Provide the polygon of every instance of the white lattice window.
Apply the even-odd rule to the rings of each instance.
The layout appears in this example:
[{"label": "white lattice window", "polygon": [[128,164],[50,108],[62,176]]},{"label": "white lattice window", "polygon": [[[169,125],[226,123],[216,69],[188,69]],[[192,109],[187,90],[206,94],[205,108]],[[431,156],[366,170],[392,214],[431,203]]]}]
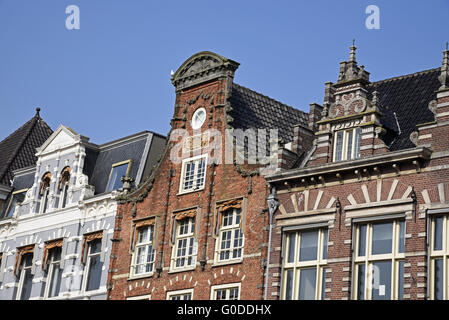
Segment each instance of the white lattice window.
[{"label": "white lattice window", "polygon": [[61,257],[62,247],[56,247],[51,249],[49,253],[49,263],[47,276],[47,280],[44,297],[47,298],[57,297],[59,295],[61,286],[63,270],[60,267],[61,261]]},{"label": "white lattice window", "polygon": [[192,300],[193,298],[193,293],[194,289],[185,289],[187,290],[182,290],[167,292],[167,300]]},{"label": "white lattice window", "polygon": [[403,299],[404,289],[404,270],[405,248],[405,220],[395,220],[393,221],[370,223],[361,223],[356,226],[356,243],[354,253],[354,268],[353,273],[354,289],[353,298],[360,300],[390,300]]},{"label": "white lattice window", "polygon": [[311,229],[286,233],[285,253],[283,263],[283,274],[282,299],[289,300],[314,300],[325,299],[325,283],[326,275],[327,255],[328,231],[326,227],[322,229]]},{"label": "white lattice window", "polygon": [[153,246],[154,234],[154,225],[150,225],[137,229],[137,239],[135,243],[135,247],[131,267],[133,275],[150,274],[154,271],[155,251]]},{"label": "white lattice window", "polygon": [[183,160],[182,167],[180,186],[179,192],[182,193],[197,191],[203,189],[205,184],[205,180],[207,161],[207,154]]},{"label": "white lattice window", "polygon": [[348,130],[344,130],[336,131],[334,137],[334,161],[338,161],[354,159],[360,157],[361,135],[361,128],[360,127],[354,128]]},{"label": "white lattice window", "polygon": [[171,265],[173,270],[182,269],[196,266],[197,246],[195,236],[195,217],[191,218],[187,218],[177,221],[176,222],[175,244],[173,250],[172,259],[172,263]]},{"label": "white lattice window", "polygon": [[447,300],[449,296],[449,240],[449,219],[447,215],[437,216],[432,217],[431,222],[430,256],[431,257],[430,264],[430,298],[436,300]]},{"label": "white lattice window", "polygon": [[234,283],[233,284],[229,284],[212,286],[211,289],[211,295],[210,299],[213,300],[239,300],[240,298],[241,283]]},{"label": "white lattice window", "polygon": [[220,262],[241,259],[243,255],[244,235],[241,226],[242,211],[241,208],[226,210],[225,212],[221,213],[221,222],[219,234],[218,245],[216,251],[216,261]]},{"label": "white lattice window", "polygon": [[31,296],[33,275],[32,272],[33,257],[33,253],[27,253],[22,256],[21,261],[19,278],[19,282],[17,294],[16,299],[21,300],[29,300]]}]

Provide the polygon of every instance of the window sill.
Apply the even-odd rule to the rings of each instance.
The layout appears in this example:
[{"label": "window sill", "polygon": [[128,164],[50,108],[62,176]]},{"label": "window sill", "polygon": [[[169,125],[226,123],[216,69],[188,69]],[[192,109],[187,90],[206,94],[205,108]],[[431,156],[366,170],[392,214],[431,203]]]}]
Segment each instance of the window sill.
[{"label": "window sill", "polygon": [[155,272],[151,272],[151,273],[140,274],[138,275],[134,275],[128,278],[127,277],[127,281],[131,281],[139,279],[153,277],[154,273]]},{"label": "window sill", "polygon": [[196,269],[196,265],[191,267],[179,269],[171,269],[166,273],[170,274],[185,272],[192,271]]},{"label": "window sill", "polygon": [[237,264],[241,264],[243,262],[243,258],[239,258],[241,259],[230,260],[228,261],[214,262],[211,267],[213,268],[215,267],[219,267],[228,265]]},{"label": "window sill", "polygon": [[206,188],[203,185],[203,187],[198,189],[185,191],[181,191],[177,193],[177,196],[179,196],[191,193],[202,191]]}]

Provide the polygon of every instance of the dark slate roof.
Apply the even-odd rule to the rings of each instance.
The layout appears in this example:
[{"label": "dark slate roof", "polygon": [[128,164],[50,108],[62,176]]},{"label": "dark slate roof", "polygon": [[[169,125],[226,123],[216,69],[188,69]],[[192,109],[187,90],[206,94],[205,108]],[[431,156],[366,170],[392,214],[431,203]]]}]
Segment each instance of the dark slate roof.
[{"label": "dark slate roof", "polygon": [[[141,162],[147,160],[142,158],[143,154],[148,137],[148,133],[137,139],[127,141],[128,138],[135,136],[134,135],[120,139],[125,141],[119,143],[112,148],[110,147],[99,146],[99,150],[96,152],[93,150],[87,150],[84,170],[89,177],[89,185],[95,186],[95,194],[100,194],[105,192],[108,182],[111,170],[113,164],[131,159],[132,162],[129,176],[135,179]],[[135,135],[140,135],[145,132],[142,132]],[[106,146],[110,144],[111,143],[107,143]]]},{"label": "dark slate roof", "polygon": [[23,168],[35,165],[36,159],[35,155],[37,147],[41,146],[49,137],[53,132],[52,130],[41,118],[38,110],[36,115],[13,133],[0,142],[0,184],[6,185],[10,186],[10,180],[13,180],[13,175],[12,171]]},{"label": "dark slate roof", "polygon": [[234,120],[232,124],[233,127],[245,130],[250,128],[265,129],[279,129],[279,138],[283,139],[285,144],[293,140],[293,127],[298,124],[308,128],[308,114],[304,112],[284,104],[264,95],[237,84],[233,82],[232,93],[230,99],[232,110],[230,114]]},{"label": "dark slate roof", "polygon": [[26,189],[32,187],[33,183],[34,183],[35,171],[31,171],[33,172],[29,172],[15,175],[14,180],[13,186],[15,190],[19,190]]},{"label": "dark slate roof", "polygon": [[[391,144],[390,151],[394,151],[409,148],[416,147],[409,138],[411,133],[417,130],[417,124],[425,123],[434,121],[434,114],[427,108],[430,101],[436,99],[436,92],[441,84],[438,79],[440,72],[440,68],[436,68],[428,70],[398,77],[391,78],[371,83],[367,88],[370,94],[377,89],[380,106],[380,110],[384,115],[381,121],[388,128],[396,134],[391,134],[386,140],[387,145]],[[399,128],[396,124],[396,117],[399,124]]]}]

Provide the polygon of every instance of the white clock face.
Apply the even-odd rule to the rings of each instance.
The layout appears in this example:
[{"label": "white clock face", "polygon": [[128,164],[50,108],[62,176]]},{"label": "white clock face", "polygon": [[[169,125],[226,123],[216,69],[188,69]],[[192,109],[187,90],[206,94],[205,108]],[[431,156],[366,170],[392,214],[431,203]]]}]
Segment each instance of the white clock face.
[{"label": "white clock face", "polygon": [[199,108],[201,109],[196,110],[192,118],[192,128],[196,130],[197,129],[198,129],[202,126],[206,119],[206,110],[203,108]]}]

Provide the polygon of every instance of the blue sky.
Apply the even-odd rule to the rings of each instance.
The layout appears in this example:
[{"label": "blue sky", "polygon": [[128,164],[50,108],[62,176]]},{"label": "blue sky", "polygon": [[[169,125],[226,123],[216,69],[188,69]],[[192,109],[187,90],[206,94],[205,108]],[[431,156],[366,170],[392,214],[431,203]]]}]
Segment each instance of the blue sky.
[{"label": "blue sky", "polygon": [[[337,80],[340,61],[347,60],[352,39],[356,39],[357,59],[371,74],[371,80],[375,81],[441,66],[442,51],[449,38],[449,0],[416,1],[388,0],[295,1],[235,0],[222,1],[77,0],[0,0],[0,139],[4,138],[32,117],[37,106],[42,107],[41,116],[54,129],[63,124],[90,138],[93,143],[102,143],[144,130],[167,134],[174,106],[174,89],[170,81],[170,70],[176,70],[185,60],[198,51],[209,50],[241,63],[235,75],[235,82],[307,112],[311,102],[323,103],[324,82]],[[377,5],[380,10],[380,30],[370,30],[365,27],[366,14],[365,10],[368,5]],[[68,15],[65,11],[68,5],[77,5],[80,10],[80,30],[67,30],[65,22]]]}]

